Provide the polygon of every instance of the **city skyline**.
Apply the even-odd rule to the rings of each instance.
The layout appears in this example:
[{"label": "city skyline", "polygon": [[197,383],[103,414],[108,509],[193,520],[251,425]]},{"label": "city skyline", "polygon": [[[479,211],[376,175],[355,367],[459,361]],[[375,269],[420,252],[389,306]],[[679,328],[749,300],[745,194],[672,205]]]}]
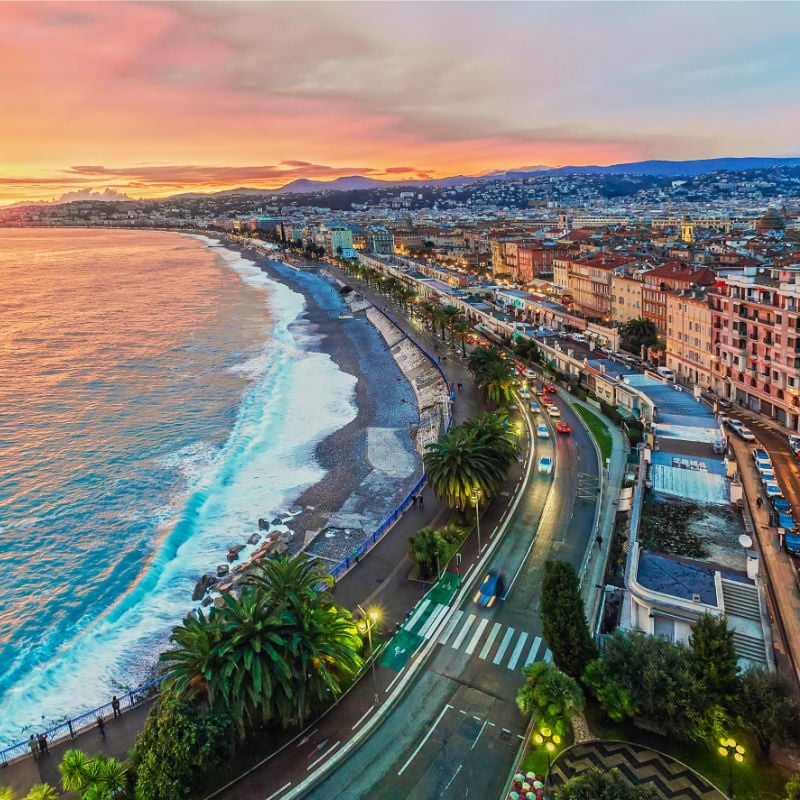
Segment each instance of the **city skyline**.
[{"label": "city skyline", "polygon": [[0,139],[5,157],[0,180],[0,204],[56,199],[69,192],[113,190],[135,198],[163,197],[187,191],[214,191],[246,185],[270,190],[302,177],[323,180],[357,174],[384,180],[440,178],[532,166],[607,164],[641,160],[755,156],[791,156],[800,153],[794,134],[800,121],[800,57],[792,43],[800,28],[800,12],[793,4],[763,3],[498,3],[118,3],[4,4],[0,9],[3,34],[0,92],[6,111]]}]

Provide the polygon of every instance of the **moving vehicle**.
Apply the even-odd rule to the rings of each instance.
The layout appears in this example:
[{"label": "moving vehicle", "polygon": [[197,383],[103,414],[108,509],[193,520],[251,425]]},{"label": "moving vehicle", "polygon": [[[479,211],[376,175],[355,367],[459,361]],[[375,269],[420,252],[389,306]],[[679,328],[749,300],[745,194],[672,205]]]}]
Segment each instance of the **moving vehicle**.
[{"label": "moving vehicle", "polygon": [[750,442],[755,442],[756,438],[754,434],[746,427],[741,424],[736,430],[735,428],[737,434],[744,440]]},{"label": "moving vehicle", "polygon": [[569,435],[571,432],[571,428],[568,423],[561,421],[556,426],[556,432],[560,434],[565,434]]},{"label": "moving vehicle", "polygon": [[665,367],[658,367],[656,370],[657,374],[662,377],[669,381],[674,381],[675,377],[674,371],[672,369]]},{"label": "moving vehicle", "polygon": [[504,587],[504,583],[501,574],[495,570],[491,570],[485,574],[474,597],[474,602],[478,605],[485,608],[491,608],[497,599],[502,594]]},{"label": "moving vehicle", "polygon": [[538,467],[538,471],[543,474],[551,474],[553,469],[553,461],[552,457],[548,456],[542,456],[539,461]]},{"label": "moving vehicle", "polygon": [[535,414],[541,413],[542,409],[541,408],[536,402],[532,401],[531,401],[529,405],[530,409],[531,412]]},{"label": "moving vehicle", "polygon": [[549,438],[550,436],[549,429],[544,423],[537,425],[536,433],[539,438]]},{"label": "moving vehicle", "polygon": [[557,391],[557,387],[554,385],[550,384],[546,384],[545,386],[544,384],[542,391],[545,393],[554,393]]},{"label": "moving vehicle", "polygon": [[561,416],[561,411],[554,405],[548,406],[548,412],[551,417],[557,418]]},{"label": "moving vehicle", "polygon": [[555,405],[554,400],[548,395],[546,394],[542,396],[541,402],[543,406],[547,407],[551,407]]}]

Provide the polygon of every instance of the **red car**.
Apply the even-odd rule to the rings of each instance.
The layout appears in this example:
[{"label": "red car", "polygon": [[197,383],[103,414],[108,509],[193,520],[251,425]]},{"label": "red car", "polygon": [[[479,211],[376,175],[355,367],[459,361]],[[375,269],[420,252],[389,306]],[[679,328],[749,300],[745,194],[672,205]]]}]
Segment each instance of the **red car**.
[{"label": "red car", "polygon": [[548,384],[549,385],[544,385],[543,390],[544,393],[548,393],[555,392],[557,391],[556,386]]},{"label": "red car", "polygon": [[568,423],[564,422],[559,422],[556,426],[557,433],[564,434],[571,434],[571,429]]}]

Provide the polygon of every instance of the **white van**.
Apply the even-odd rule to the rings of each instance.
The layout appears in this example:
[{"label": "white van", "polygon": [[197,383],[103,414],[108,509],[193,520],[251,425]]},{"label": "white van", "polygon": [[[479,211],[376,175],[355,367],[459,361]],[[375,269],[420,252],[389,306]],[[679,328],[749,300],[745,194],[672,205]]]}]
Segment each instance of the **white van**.
[{"label": "white van", "polygon": [[669,381],[675,381],[675,375],[673,370],[669,368],[665,367],[658,367],[656,371],[662,377]]}]

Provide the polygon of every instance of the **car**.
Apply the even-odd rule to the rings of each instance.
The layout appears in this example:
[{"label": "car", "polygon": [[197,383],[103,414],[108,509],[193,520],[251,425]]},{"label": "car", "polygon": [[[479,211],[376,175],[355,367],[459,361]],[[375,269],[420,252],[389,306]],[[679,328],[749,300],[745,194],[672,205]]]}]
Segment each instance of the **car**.
[{"label": "car", "polygon": [[552,457],[548,456],[542,456],[539,460],[538,467],[538,471],[543,474],[551,474],[553,469],[553,461]]},{"label": "car", "polygon": [[771,462],[770,456],[767,451],[759,447],[755,447],[757,448],[753,448],[752,453],[753,460],[756,462],[762,461]]},{"label": "car", "polygon": [[571,428],[568,423],[561,421],[556,426],[556,432],[560,434],[565,434],[569,435],[571,432]]},{"label": "car", "polygon": [[551,417],[557,418],[561,416],[561,411],[554,405],[548,406],[548,412]]},{"label": "car", "polygon": [[726,422],[729,428],[735,432],[736,432],[743,427],[741,422],[739,420],[728,418]]},{"label": "car", "polygon": [[536,433],[539,438],[550,438],[549,428],[544,424],[537,425]]},{"label": "car", "polygon": [[474,602],[478,605],[485,608],[491,608],[502,593],[504,588],[504,583],[501,574],[493,570],[489,570],[484,576],[474,597]]},{"label": "car", "polygon": [[524,387],[520,389],[519,393],[521,398],[526,399],[530,398],[530,394],[529,390],[525,387]]},{"label": "car", "polygon": [[741,438],[745,441],[751,442],[755,442],[756,438],[754,434],[745,426],[741,425],[736,431],[740,438]]},{"label": "car", "polygon": [[792,514],[792,508],[789,502],[782,497],[776,497],[772,499],[772,505],[776,513]]},{"label": "car", "polygon": [[792,450],[796,450],[800,444],[800,436],[795,435],[791,433],[788,437],[788,441],[789,445]]},{"label": "car", "polygon": [[541,407],[536,403],[537,402],[531,401],[529,405],[530,409],[531,412],[535,414],[541,413]]},{"label": "car", "polygon": [[791,515],[783,513],[779,513],[777,516],[777,527],[787,531],[796,532],[796,525]]},{"label": "car", "polygon": [[776,482],[775,473],[770,469],[765,469],[760,471],[761,480],[764,484],[768,483],[772,483]]},{"label": "car", "polygon": [[784,537],[784,545],[788,553],[795,555],[800,554],[800,535],[793,533],[787,533]]},{"label": "car", "polygon": [[764,484],[764,490],[768,498],[774,498],[783,496],[781,488],[777,482],[772,481]]},{"label": "car", "polygon": [[551,384],[547,384],[543,386],[543,390],[541,390],[545,393],[554,393],[557,391],[557,387]]},{"label": "car", "polygon": [[550,396],[546,394],[542,396],[541,401],[542,405],[547,407],[551,407],[555,405],[554,401]]},{"label": "car", "polygon": [[760,460],[755,463],[756,468],[762,475],[766,472],[773,472],[774,468],[771,462],[767,461]]}]

